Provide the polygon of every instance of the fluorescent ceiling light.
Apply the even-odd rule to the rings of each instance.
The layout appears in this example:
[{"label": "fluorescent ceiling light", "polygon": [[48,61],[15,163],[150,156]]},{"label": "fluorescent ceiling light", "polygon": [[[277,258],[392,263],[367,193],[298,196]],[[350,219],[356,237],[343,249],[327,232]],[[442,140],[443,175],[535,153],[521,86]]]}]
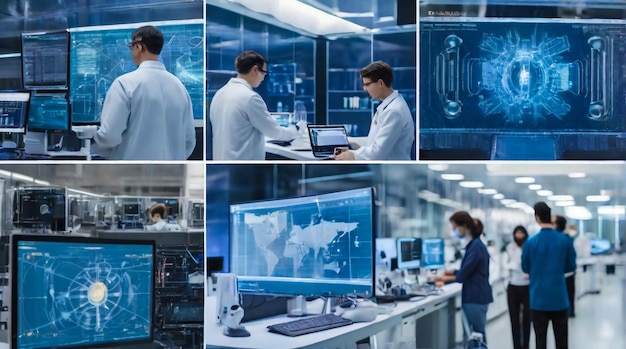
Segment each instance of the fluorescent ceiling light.
[{"label": "fluorescent ceiling light", "polygon": [[14,173],[12,175],[13,179],[18,179],[22,180],[26,182],[33,182],[35,178],[28,176],[22,174]]},{"label": "fluorescent ceiling light", "polygon": [[296,0],[227,0],[230,2],[242,5],[255,12],[270,15],[282,22],[317,35],[348,34],[367,33],[368,29],[354,23],[318,9],[314,7]]},{"label": "fluorescent ceiling light", "polygon": [[568,218],[580,220],[588,220],[592,218],[593,216],[591,212],[585,207],[579,206],[572,206],[570,207],[565,207],[565,213]]},{"label": "fluorescent ceiling light", "polygon": [[574,200],[573,196],[569,195],[550,195],[549,197],[548,195],[548,200],[553,201],[572,201]]},{"label": "fluorescent ceiling light", "polygon": [[539,190],[543,187],[541,185],[537,184],[531,184],[527,187],[531,190]]},{"label": "fluorescent ceiling light", "polygon": [[608,195],[602,194],[600,195],[589,195],[585,198],[589,202],[606,202],[610,200],[612,198]]},{"label": "fluorescent ceiling light", "polygon": [[580,172],[572,172],[574,173],[569,173],[568,176],[570,178],[584,178],[586,177],[586,173]]},{"label": "fluorescent ceiling light", "polygon": [[493,195],[493,199],[498,200],[504,199],[506,197],[502,194],[501,193]]},{"label": "fluorescent ceiling light", "polygon": [[47,181],[45,181],[36,179],[33,181],[37,184],[44,185],[44,186],[48,186],[51,184]]},{"label": "fluorescent ceiling light", "polygon": [[0,170],[0,176],[7,177],[7,178],[11,177],[12,173],[12,172],[4,170]]},{"label": "fluorescent ceiling light", "polygon": [[478,193],[486,195],[493,195],[498,193],[496,189],[478,189]]},{"label": "fluorescent ceiling light", "polygon": [[537,195],[542,196],[549,196],[553,195],[553,192],[549,190],[539,190],[538,192],[537,190]]},{"label": "fluorescent ceiling light", "polygon": [[459,183],[460,186],[466,188],[480,188],[484,186],[484,185],[482,182],[478,181],[463,181]]},{"label": "fluorescent ceiling light", "polygon": [[460,174],[443,174],[442,173],[441,178],[445,180],[455,181],[459,181],[464,179],[464,175]]},{"label": "fluorescent ceiling light", "polygon": [[535,182],[535,178],[531,177],[519,177],[515,178],[515,180],[516,183],[528,184],[533,183]]},{"label": "fluorescent ceiling light", "polygon": [[504,199],[500,200],[500,203],[506,206],[509,205],[516,203],[518,201],[511,199]]},{"label": "fluorescent ceiling light", "polygon": [[602,206],[598,207],[597,212],[598,214],[603,215],[625,215],[626,213],[626,206],[620,205],[617,205],[613,206]]},{"label": "fluorescent ceiling light", "polygon": [[575,201],[558,201],[555,203],[555,207],[556,206],[562,207],[575,206]]},{"label": "fluorescent ceiling light", "polygon": [[449,165],[447,164],[429,164],[428,167],[430,170],[439,172],[444,171],[446,171],[449,167]]},{"label": "fluorescent ceiling light", "polygon": [[529,208],[533,209],[529,206],[529,205],[523,202],[516,202],[506,205],[509,208],[522,209],[526,211]]}]

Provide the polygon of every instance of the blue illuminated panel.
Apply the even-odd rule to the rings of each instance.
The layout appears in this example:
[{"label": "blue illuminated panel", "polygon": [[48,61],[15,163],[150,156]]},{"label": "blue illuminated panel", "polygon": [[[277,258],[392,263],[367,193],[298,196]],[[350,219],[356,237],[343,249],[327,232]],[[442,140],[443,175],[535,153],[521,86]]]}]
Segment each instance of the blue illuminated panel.
[{"label": "blue illuminated panel", "polygon": [[63,89],[67,88],[68,80],[68,47],[69,35],[67,31],[52,33],[40,33],[22,34],[22,47],[21,56],[22,60],[23,82],[24,88],[31,89]]},{"label": "blue illuminated panel", "polygon": [[446,129],[465,130],[493,130],[513,132],[544,131],[595,131],[620,132],[624,130],[626,63],[624,52],[626,48],[626,21],[519,21],[515,22],[492,19],[488,21],[449,21],[423,20],[420,24],[421,75],[420,126],[422,130]]},{"label": "blue illuminated panel", "polygon": [[373,295],[373,235],[372,190],[368,188],[331,194],[236,205],[231,205],[231,272],[237,274],[240,291],[266,294],[319,295],[327,294],[342,295],[350,294]]},{"label": "blue illuminated panel", "polygon": [[31,97],[31,102],[30,106],[27,126],[29,130],[38,131],[44,131],[48,130],[55,131],[66,131],[69,127],[69,111],[68,102],[64,95],[39,95]]},{"label": "blue illuminated panel", "polygon": [[30,95],[28,92],[0,92],[0,130],[3,132],[16,132],[23,133],[26,118],[26,114]]},{"label": "blue illuminated panel", "polygon": [[[99,123],[102,109],[106,94],[115,78],[136,69],[127,43],[130,42],[132,33],[136,28],[114,28],[89,31],[79,31],[71,32],[70,60],[70,98],[72,105],[72,124]],[[177,76],[185,86],[191,98],[193,109],[194,119],[203,120],[204,55],[203,46],[204,35],[203,24],[192,24],[160,25],[156,26],[163,32],[165,43],[159,59],[169,72]]]},{"label": "blue illuminated panel", "polygon": [[121,344],[125,342],[149,341],[152,337],[152,305],[154,246],[148,241],[136,244],[121,241],[110,243],[68,238],[57,241],[43,241],[41,237],[33,239],[23,237],[15,243],[14,249],[16,265],[14,277],[15,307],[13,337],[15,347],[26,349],[76,347],[86,348],[107,343]]},{"label": "blue illuminated panel", "polygon": [[444,268],[445,264],[444,255],[444,243],[443,239],[422,239],[422,249],[423,269],[439,269]]}]

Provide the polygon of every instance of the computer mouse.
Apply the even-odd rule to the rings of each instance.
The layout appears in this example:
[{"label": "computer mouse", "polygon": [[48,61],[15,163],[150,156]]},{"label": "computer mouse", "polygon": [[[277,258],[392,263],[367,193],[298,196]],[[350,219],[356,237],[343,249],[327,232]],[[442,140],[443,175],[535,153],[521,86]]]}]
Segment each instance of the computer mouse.
[{"label": "computer mouse", "polygon": [[370,322],[376,319],[378,312],[378,306],[373,302],[369,300],[360,300],[356,301],[352,301],[348,302],[342,304],[336,308],[335,314],[342,317],[346,319],[352,320],[354,322]]}]

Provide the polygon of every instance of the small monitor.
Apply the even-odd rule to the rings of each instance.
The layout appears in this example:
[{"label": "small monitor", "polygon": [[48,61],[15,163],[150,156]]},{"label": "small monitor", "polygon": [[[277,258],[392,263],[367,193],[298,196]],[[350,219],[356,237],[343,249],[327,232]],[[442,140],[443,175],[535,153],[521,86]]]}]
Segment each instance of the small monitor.
[{"label": "small monitor", "polygon": [[421,265],[422,244],[421,239],[417,238],[398,238],[396,244],[397,242],[398,269],[419,269]]},{"label": "small monitor", "polygon": [[396,238],[378,238],[375,240],[376,248],[376,253],[375,257],[376,261],[376,265],[384,264],[388,270],[390,269],[392,264],[392,259],[397,258]]},{"label": "small monitor", "polygon": [[33,95],[31,98],[27,124],[29,131],[38,132],[54,131],[63,132],[69,130],[70,120],[69,104],[65,93],[54,93],[50,94]]},{"label": "small monitor", "polygon": [[422,249],[423,269],[442,269],[445,267],[444,250],[444,240],[439,238],[434,239],[422,239]]},{"label": "small monitor", "polygon": [[30,96],[30,92],[4,92],[0,91],[0,132],[5,133],[24,133],[27,113],[29,104]]},{"label": "small monitor", "polygon": [[33,90],[56,89],[68,89],[69,47],[69,32],[65,30],[63,31],[28,33],[22,33],[21,38],[21,51],[23,83],[25,89]]},{"label": "small monitor", "polygon": [[11,309],[10,334],[12,348],[38,349],[49,348],[89,348],[153,342],[154,281],[155,273],[155,242],[150,240],[119,240],[51,235],[16,235],[11,236]]},{"label": "small monitor", "polygon": [[243,293],[316,296],[329,295],[359,295],[367,297],[373,296],[374,280],[374,239],[373,188],[366,188],[312,196],[230,205],[230,271],[237,275],[239,292]]},{"label": "small monitor", "polygon": [[124,204],[123,207],[124,212],[122,213],[125,215],[138,215],[140,210],[140,205],[138,204]]}]

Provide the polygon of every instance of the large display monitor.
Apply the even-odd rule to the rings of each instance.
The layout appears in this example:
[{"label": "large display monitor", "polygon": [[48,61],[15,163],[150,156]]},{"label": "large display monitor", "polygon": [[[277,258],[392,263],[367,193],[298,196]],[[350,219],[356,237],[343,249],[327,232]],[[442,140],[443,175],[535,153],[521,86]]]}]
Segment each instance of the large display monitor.
[{"label": "large display monitor", "polygon": [[63,31],[28,33],[21,34],[21,47],[22,69],[23,85],[25,89],[35,90],[52,89],[68,89],[69,41],[69,32],[65,30]]},{"label": "large display monitor", "polygon": [[374,221],[373,188],[365,188],[321,195],[230,205],[230,244],[231,272],[237,275],[239,292],[246,293],[289,295],[359,295],[369,297],[373,296],[374,252]]},{"label": "large display monitor", "polygon": [[153,322],[155,261],[155,243],[149,240],[118,240],[50,235],[12,235],[11,240],[11,315],[10,328],[11,348],[37,349],[50,348],[89,348],[151,342],[153,338]]},{"label": "large display monitor", "polygon": [[0,91],[0,133],[4,132],[17,133],[24,133],[25,129],[26,117],[28,110],[30,96],[30,92],[6,92]]},{"label": "large display monitor", "polygon": [[421,266],[422,243],[420,238],[398,238],[397,242],[398,269],[419,269]]},{"label": "large display monitor", "polygon": [[69,130],[70,124],[70,117],[69,104],[67,98],[66,93],[54,93],[52,94],[44,94],[32,95],[31,98],[27,126],[28,130],[36,132],[55,131],[63,132]]},{"label": "large display monitor", "polygon": [[134,63],[128,45],[134,30],[145,25],[153,25],[162,31],[165,43],[159,57],[167,71],[175,75],[186,87],[192,102],[194,119],[203,120],[204,90],[204,20],[187,20],[185,21],[157,22],[123,25],[76,28],[71,28],[70,61],[70,98],[72,106],[72,125],[91,124],[99,124],[105,97],[111,85],[116,78],[137,69]]},{"label": "large display monitor", "polygon": [[439,238],[433,239],[422,239],[422,257],[423,263],[422,267],[425,269],[442,269],[445,267],[444,250],[444,240]]}]

